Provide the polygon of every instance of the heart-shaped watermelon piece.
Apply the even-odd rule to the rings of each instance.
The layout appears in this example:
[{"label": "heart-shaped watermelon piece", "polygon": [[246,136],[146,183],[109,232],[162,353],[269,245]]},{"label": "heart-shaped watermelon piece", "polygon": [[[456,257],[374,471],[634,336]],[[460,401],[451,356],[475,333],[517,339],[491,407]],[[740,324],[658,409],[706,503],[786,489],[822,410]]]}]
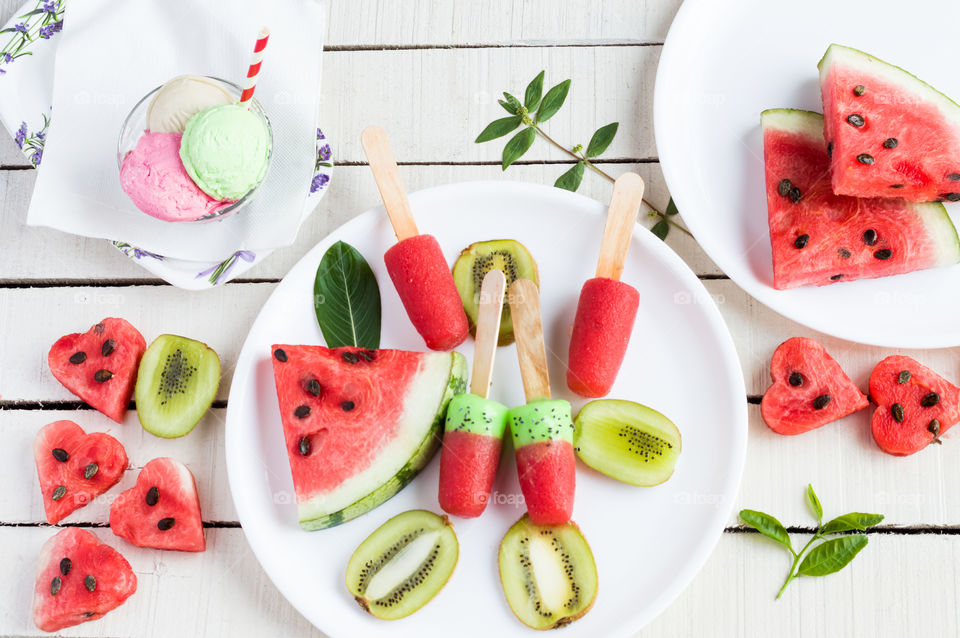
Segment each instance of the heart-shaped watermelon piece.
[{"label": "heart-shaped watermelon piece", "polygon": [[95,620],[119,606],[137,590],[137,578],[126,559],[118,552],[109,546],[100,542],[94,534],[87,530],[72,527],[61,530],[44,544],[39,557],[33,605],[33,615],[36,626],[43,631],[52,632],[88,621]]},{"label": "heart-shaped watermelon piece", "polygon": [[121,493],[112,504],[109,521],[113,533],[140,547],[197,552],[205,551],[205,543],[200,505],[194,477],[186,465],[174,459],[163,457],[149,461],[141,470],[135,486]]},{"label": "heart-shaped watermelon piece", "polygon": [[34,455],[47,521],[54,525],[71,513],[105,492],[119,481],[128,464],[128,459],[123,446],[116,438],[104,433],[86,434],[80,426],[70,420],[62,420],[43,426],[34,439]]},{"label": "heart-shaped watermelon piece", "polygon": [[780,344],[773,354],[771,365],[771,375],[773,383],[764,395],[761,404],[762,418],[771,429],[781,434],[791,435],[800,434],[832,422],[868,406],[868,400],[821,344],[809,338],[795,337]]},{"label": "heart-shaped watermelon piece", "polygon": [[877,405],[872,418],[872,433],[875,441],[883,451],[893,455],[902,456],[913,454],[936,440],[960,420],[960,389],[928,368],[909,357],[898,355],[885,358],[872,371],[869,384],[871,398]]},{"label": "heart-shaped watermelon piece", "polygon": [[71,334],[60,338],[51,348],[48,355],[48,364],[54,376],[69,390],[91,406],[117,422],[122,422],[134,388],[139,363],[146,347],[145,339],[128,321],[118,318],[106,318],[92,327],[88,332]]}]

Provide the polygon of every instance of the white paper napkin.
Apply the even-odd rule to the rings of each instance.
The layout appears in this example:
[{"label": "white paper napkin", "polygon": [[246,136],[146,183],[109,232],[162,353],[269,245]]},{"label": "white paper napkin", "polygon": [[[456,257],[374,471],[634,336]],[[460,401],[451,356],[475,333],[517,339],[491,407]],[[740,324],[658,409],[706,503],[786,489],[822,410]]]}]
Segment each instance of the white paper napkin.
[{"label": "white paper napkin", "polygon": [[[193,260],[222,259],[240,249],[266,250],[291,244],[295,238],[313,174],[323,39],[327,6],[324,0],[93,0],[70,3],[56,56],[52,121],[27,218],[28,224],[47,226],[75,234],[128,242],[141,248],[170,257]],[[204,224],[177,224],[156,220],[138,211],[120,187],[116,151],[120,127],[129,110],[147,93],[170,78],[185,73],[216,76],[243,84],[257,30],[266,25],[272,30],[255,95],[265,109],[273,127],[274,145],[271,171],[253,202],[230,219]]]}]

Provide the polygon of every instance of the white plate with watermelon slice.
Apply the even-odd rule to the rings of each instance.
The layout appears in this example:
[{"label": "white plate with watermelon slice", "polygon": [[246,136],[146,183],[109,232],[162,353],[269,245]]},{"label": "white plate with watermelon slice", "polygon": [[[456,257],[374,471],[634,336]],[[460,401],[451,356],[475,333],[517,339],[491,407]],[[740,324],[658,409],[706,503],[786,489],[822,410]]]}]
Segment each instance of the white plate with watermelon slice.
[{"label": "white plate with watermelon slice", "polygon": [[[413,482],[380,507],[338,526],[309,533],[300,529],[274,379],[272,344],[324,344],[313,307],[313,282],[322,255],[338,240],[351,244],[365,256],[379,281],[383,307],[381,347],[423,351],[425,346],[409,322],[387,274],[382,255],[396,240],[382,208],[364,213],[332,233],[299,262],[276,289],[252,327],[238,359],[227,411],[226,448],[230,485],[242,527],[260,563],[278,588],[309,621],[331,636],[450,636],[533,635],[511,613],[499,584],[496,549],[507,530],[524,512],[512,456],[504,456],[488,510],[478,519],[453,519],[460,546],[459,562],[447,586],[422,609],[399,621],[380,621],[362,611],[348,592],[344,580],[348,560],[359,543],[391,516],[412,509],[438,510],[438,458],[434,458]],[[640,290],[641,309],[625,361],[610,397],[638,401],[669,415],[683,435],[683,450],[673,477],[661,486],[640,488],[617,482],[578,463],[575,519],[595,553],[600,585],[594,608],[564,631],[565,636],[624,636],[636,631],[671,602],[699,571],[723,531],[738,491],[747,440],[747,414],[742,374],[733,343],[712,297],[677,255],[643,228],[637,225],[622,279]],[[566,391],[565,370],[567,344],[581,284],[594,274],[606,205],[556,188],[511,182],[471,182],[438,187],[410,196],[420,231],[436,235],[449,263],[472,242],[509,237],[524,243],[539,263],[542,308],[555,397],[572,400],[575,412],[585,402]],[[512,406],[525,402],[514,345],[498,350],[491,398]],[[471,360],[473,344],[470,339],[457,349]],[[381,388],[384,396],[394,393],[406,400],[403,388]]]},{"label": "white plate with watermelon slice", "polygon": [[[726,274],[755,298],[784,316],[822,332],[852,341],[889,347],[944,347],[960,345],[960,266],[954,265],[881,278],[783,290],[775,290],[768,223],[760,113],[766,109],[789,108],[823,112],[817,64],[831,43],[853,47],[908,70],[952,98],[960,100],[960,77],[955,70],[960,51],[954,32],[960,17],[960,3],[918,0],[906,10],[902,2],[883,0],[868,3],[813,0],[802,5],[764,0],[711,1],[685,0],[672,26],[659,63],[655,100],[655,130],[664,175],[684,219],[704,250]],[[905,105],[894,97],[878,108],[877,117],[841,124],[843,132],[855,132],[873,154],[852,167],[863,174],[905,150],[910,137],[923,139],[921,156],[938,155],[937,141],[960,136],[928,136],[914,128],[894,132],[896,121],[909,121],[939,99],[931,94],[928,99]],[[935,261],[939,249],[955,250],[955,237],[936,237],[932,243],[912,242],[924,229],[896,224],[878,228],[882,236],[903,235],[897,240],[913,244],[908,251],[911,259]],[[888,260],[890,255],[860,239],[861,228],[849,238],[832,238],[830,255],[843,259],[861,249]],[[945,206],[955,225],[960,223],[960,204],[947,202]],[[885,79],[880,71],[860,83],[874,86]],[[960,168],[942,171],[960,184]],[[864,89],[852,87],[849,100],[855,102]],[[960,193],[942,193],[946,200],[960,199]],[[875,125],[883,114],[887,130]],[[903,184],[883,184],[883,188],[903,188]],[[843,278],[840,265],[833,276]]]}]

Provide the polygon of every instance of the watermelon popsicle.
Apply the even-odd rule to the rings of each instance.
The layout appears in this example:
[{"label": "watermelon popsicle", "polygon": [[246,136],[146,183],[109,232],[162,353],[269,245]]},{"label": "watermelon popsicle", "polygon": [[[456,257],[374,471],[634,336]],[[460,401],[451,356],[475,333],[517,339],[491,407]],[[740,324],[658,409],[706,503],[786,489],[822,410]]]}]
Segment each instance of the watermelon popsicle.
[{"label": "watermelon popsicle", "polygon": [[537,286],[531,280],[517,279],[509,289],[510,305],[525,396],[527,401],[526,405],[511,409],[509,413],[509,425],[515,449],[520,486],[525,499],[530,519],[535,525],[557,525],[569,521],[572,515],[575,490],[575,459],[572,441],[574,428],[570,403],[563,400],[552,400],[543,335]]},{"label": "watermelon popsicle", "polygon": [[637,218],[644,190],[644,183],[641,177],[633,173],[625,173],[616,180],[604,230],[596,277],[585,282],[581,291],[570,341],[568,362],[567,383],[570,390],[584,397],[602,397],[609,393],[622,363],[630,338],[639,305],[639,294],[635,288],[619,280],[623,270],[625,257]]},{"label": "watermelon popsicle", "polygon": [[399,242],[386,251],[384,258],[387,269],[410,320],[429,348],[433,350],[450,350],[464,341],[469,333],[468,321],[449,266],[436,239],[432,235],[419,234],[387,135],[380,127],[370,126],[363,131],[361,141],[387,212]]},{"label": "watermelon popsicle", "polygon": [[449,514],[468,518],[480,516],[486,507],[499,463],[502,439],[506,426],[508,407],[487,398],[491,382],[494,358],[496,353],[506,280],[504,273],[499,270],[490,270],[482,280],[470,392],[454,396],[447,411],[440,467],[439,493],[438,498],[441,508]]}]

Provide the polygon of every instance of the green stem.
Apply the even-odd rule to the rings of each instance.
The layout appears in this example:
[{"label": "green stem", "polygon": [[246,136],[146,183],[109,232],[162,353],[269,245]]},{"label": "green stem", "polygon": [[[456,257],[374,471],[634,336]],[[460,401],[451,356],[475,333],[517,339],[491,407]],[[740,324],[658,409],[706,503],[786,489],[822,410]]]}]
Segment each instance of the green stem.
[{"label": "green stem", "polygon": [[792,547],[790,551],[794,554],[794,559],[793,561],[787,577],[777,595],[775,599],[779,600],[786,588],[797,576],[796,571],[801,559],[811,544],[821,537],[821,533],[819,530],[798,553],[793,552]]}]

